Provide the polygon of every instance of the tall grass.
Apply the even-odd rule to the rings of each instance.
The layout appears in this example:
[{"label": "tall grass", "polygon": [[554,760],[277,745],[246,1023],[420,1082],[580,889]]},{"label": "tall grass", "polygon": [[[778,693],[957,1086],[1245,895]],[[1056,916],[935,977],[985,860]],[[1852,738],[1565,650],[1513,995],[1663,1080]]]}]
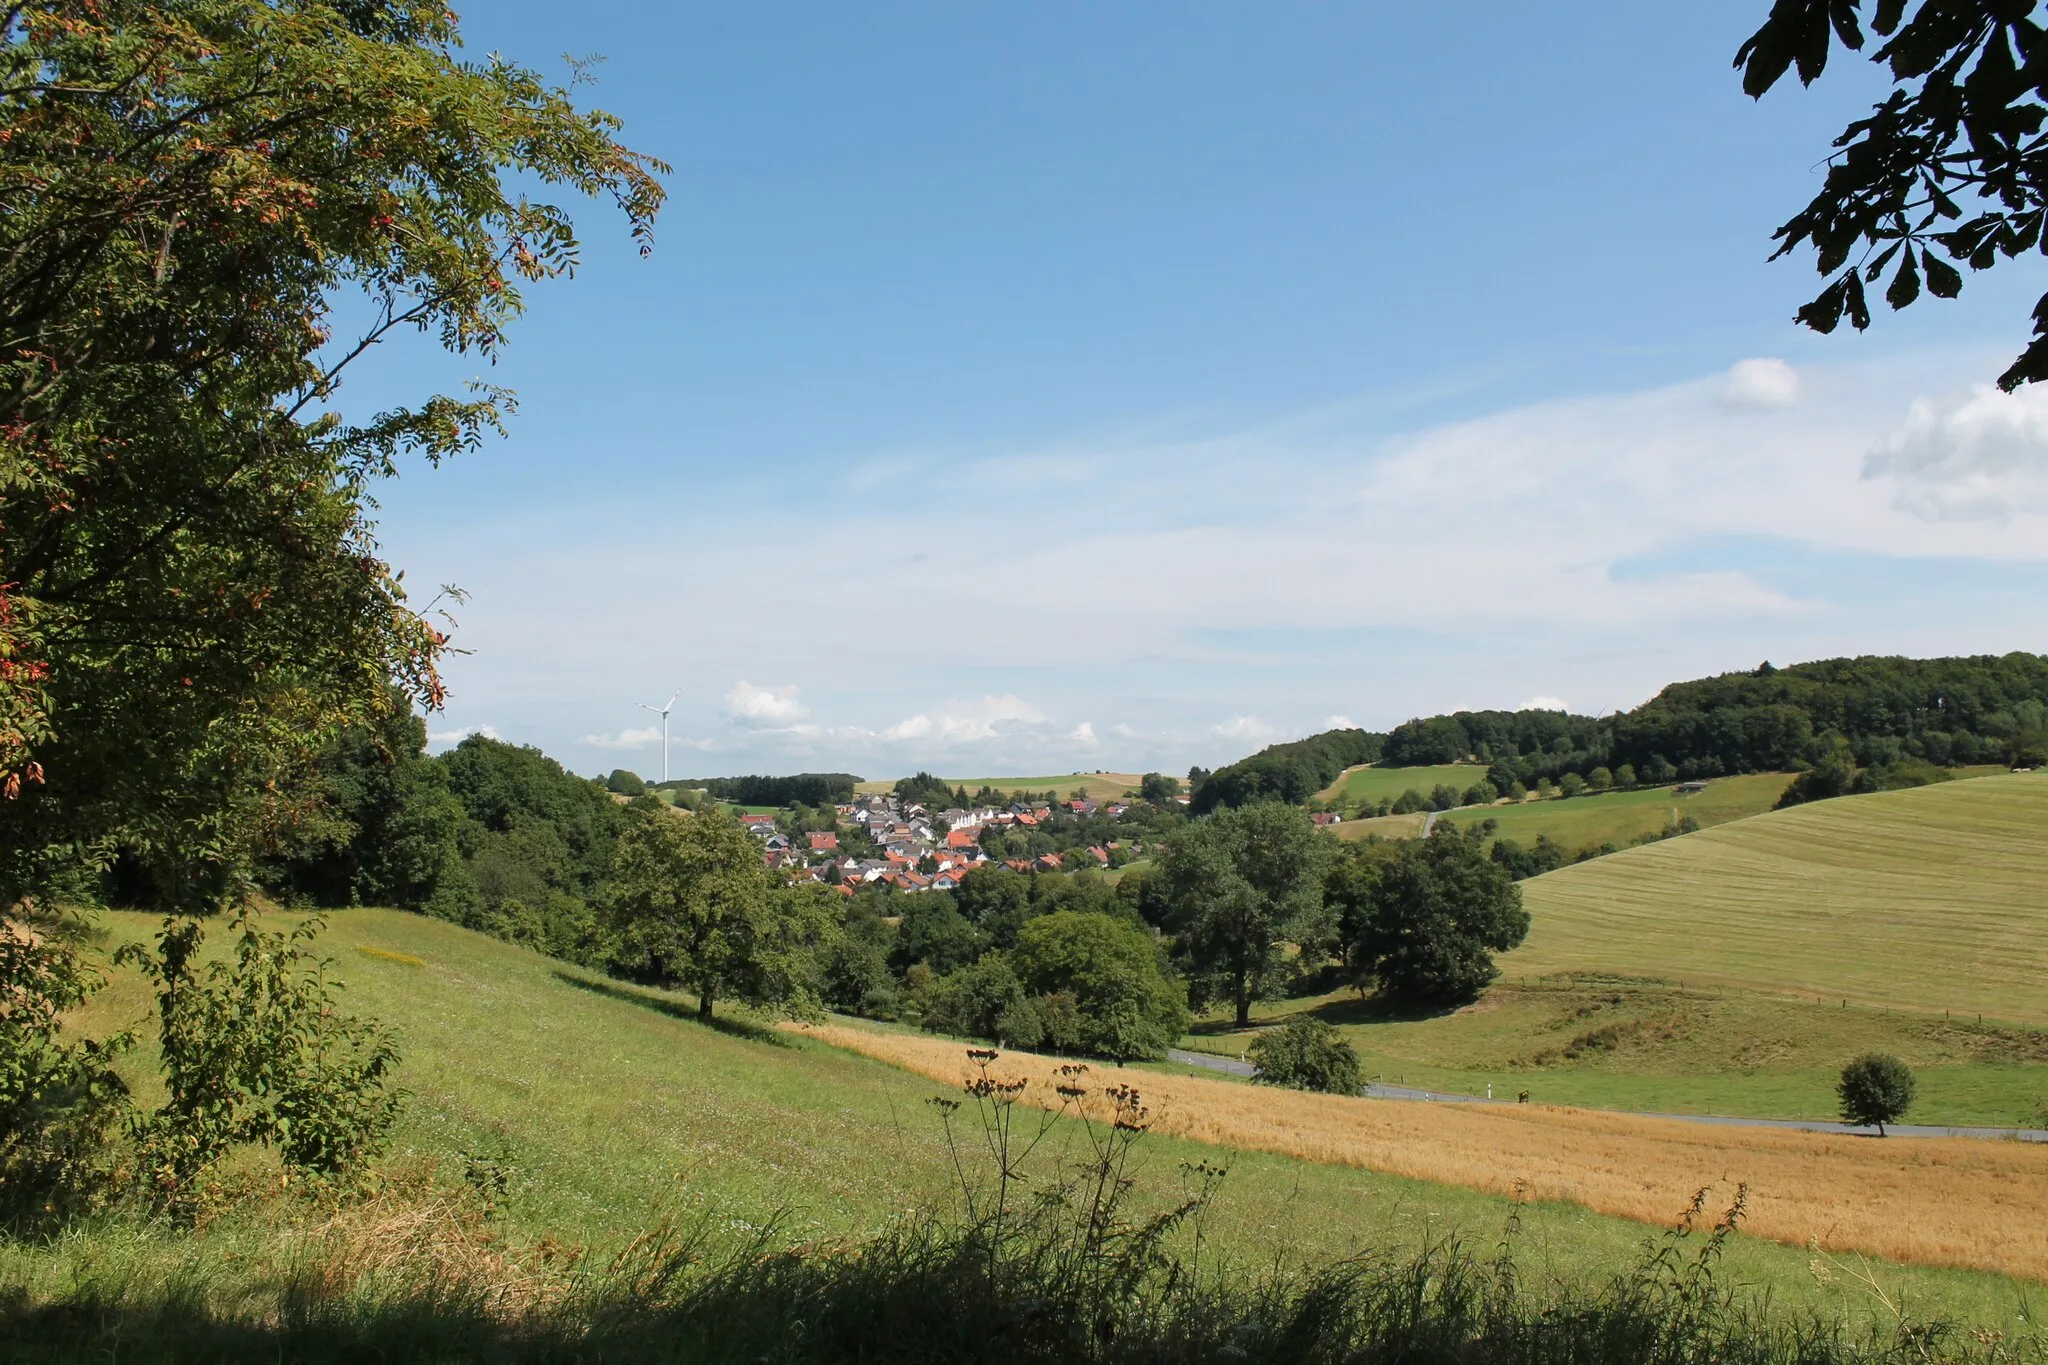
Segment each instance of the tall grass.
[{"label": "tall grass", "polygon": [[[22,1361],[653,1361],[1464,1362],[1847,1365],[1851,1362],[2017,1362],[2043,1359],[2038,1343],[1903,1321],[1857,1333],[1822,1318],[1789,1316],[1723,1279],[1719,1263],[1744,1214],[1742,1195],[1716,1220],[1697,1196],[1679,1223],[1597,1289],[1527,1285],[1517,1270],[1514,1220],[1490,1249],[1444,1240],[1402,1257],[1359,1256],[1315,1267],[1247,1269],[1213,1261],[1202,1236],[1203,1219],[1227,1179],[1216,1168],[1191,1169],[1187,1193],[1162,1208],[1137,1201],[1132,1155],[1150,1125],[1144,1097],[1070,1067],[1042,1098],[992,1074],[984,1054],[960,1097],[943,1105],[961,1182],[959,1212],[907,1217],[869,1240],[789,1243],[774,1230],[663,1223],[602,1262],[575,1248],[508,1245],[474,1193],[406,1183],[283,1232],[252,1264],[196,1255],[85,1255],[61,1281],[0,1285],[0,1352]],[[113,1249],[113,1227],[75,1234]]]}]

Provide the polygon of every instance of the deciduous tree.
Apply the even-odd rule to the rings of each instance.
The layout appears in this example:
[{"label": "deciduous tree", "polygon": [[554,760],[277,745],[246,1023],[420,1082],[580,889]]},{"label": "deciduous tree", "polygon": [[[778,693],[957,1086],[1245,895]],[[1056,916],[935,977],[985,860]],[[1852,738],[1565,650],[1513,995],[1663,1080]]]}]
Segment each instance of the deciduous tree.
[{"label": "deciduous tree", "polygon": [[1158,875],[1171,926],[1195,969],[1226,979],[1239,1027],[1248,1025],[1250,1004],[1278,963],[1284,941],[1316,932],[1322,904],[1321,890],[1329,843],[1300,808],[1270,802],[1221,810],[1174,837],[1160,863]]},{"label": "deciduous tree", "polygon": [[[1832,332],[1845,314],[1859,331],[1871,323],[1866,287],[1889,273],[1883,299],[1895,310],[1911,305],[1923,292],[1953,298],[1963,286],[1962,266],[1977,272],[2048,246],[2043,230],[2048,214],[2048,36],[2032,3],[1972,0],[1776,0],[1767,20],[1735,54],[1746,92],[1759,99],[1791,69],[1808,85],[1823,73],[1835,42],[1857,52],[1866,44],[1865,23],[1881,39],[1870,59],[1886,68],[1895,89],[1836,139],[1821,188],[1808,205],[1777,229],[1778,257],[1811,246],[1819,273],[1834,278],[1796,314],[1798,321],[1822,333]],[[2048,293],[2034,307],[2035,338],[1998,379],[2005,390],[2048,377]]]}]

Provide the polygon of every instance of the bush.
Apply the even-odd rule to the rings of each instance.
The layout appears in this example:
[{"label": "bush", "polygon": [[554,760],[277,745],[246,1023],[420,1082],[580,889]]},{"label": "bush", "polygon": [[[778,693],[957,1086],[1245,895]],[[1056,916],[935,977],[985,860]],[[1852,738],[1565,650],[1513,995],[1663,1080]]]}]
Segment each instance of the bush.
[{"label": "bush", "polygon": [[1038,999],[1042,1025],[1055,1033],[1054,1043],[1118,1060],[1160,1059],[1190,1024],[1184,991],[1162,970],[1157,949],[1142,928],[1105,914],[1062,911],[1029,920],[1020,930],[1011,963],[1025,991]]},{"label": "bush", "polygon": [[1260,1035],[1251,1045],[1248,1053],[1255,1066],[1254,1083],[1347,1095],[1359,1095],[1365,1087],[1357,1052],[1332,1025],[1306,1014],[1293,1016],[1283,1027]]},{"label": "bush", "polygon": [[1868,1054],[1848,1064],[1841,1074],[1837,1088],[1843,1122],[1859,1126],[1877,1126],[1880,1136],[1884,1136],[1884,1125],[1903,1116],[1913,1104],[1916,1086],[1912,1072],[1901,1059],[1889,1054]]},{"label": "bush", "polygon": [[196,964],[203,931],[197,920],[167,920],[153,953],[139,944],[123,948],[115,960],[138,965],[156,988],[163,1075],[168,1096],[162,1105],[137,1124],[146,1179],[160,1202],[180,1213],[191,1212],[201,1179],[237,1146],[259,1143],[274,1148],[288,1171],[330,1179],[353,1177],[382,1150],[403,1096],[389,1085],[398,1057],[387,1033],[376,1023],[338,1012],[335,986],[307,947],[323,926],[315,917],[286,932],[263,932],[246,909],[233,920],[234,959]]},{"label": "bush", "polygon": [[647,790],[645,782],[636,774],[628,770],[616,769],[611,772],[606,781],[606,789],[612,793],[632,797],[642,796]]}]

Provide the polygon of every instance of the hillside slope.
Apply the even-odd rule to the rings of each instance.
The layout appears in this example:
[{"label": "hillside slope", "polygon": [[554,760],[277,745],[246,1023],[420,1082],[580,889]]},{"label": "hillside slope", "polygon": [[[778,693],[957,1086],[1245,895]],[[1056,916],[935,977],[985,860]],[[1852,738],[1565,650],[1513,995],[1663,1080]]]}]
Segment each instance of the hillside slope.
[{"label": "hillside slope", "polygon": [[1500,963],[1506,976],[1600,972],[1694,982],[1719,982],[1849,1001],[2035,1023],[2048,1019],[2048,774],[2007,774],[1903,791],[1837,799],[1759,816],[1560,870],[1522,884],[1533,921],[1528,943]]},{"label": "hillside slope", "polygon": [[[399,911],[355,910],[333,914],[321,943],[347,987],[347,1006],[388,1022],[405,1054],[398,1080],[411,1094],[396,1136],[395,1165],[439,1164],[442,1180],[503,1180],[497,1213],[508,1236],[614,1248],[666,1214],[740,1230],[773,1222],[795,1237],[863,1231],[919,1207],[950,1207],[957,1178],[928,1099],[948,1086],[801,1036],[775,1039],[737,1019],[709,1029],[696,1021],[688,998],[623,986],[448,924]],[[1182,1162],[1225,1160],[1231,1175],[1204,1234],[1240,1264],[1294,1262],[1375,1247],[1390,1252],[1454,1234],[1490,1246],[1513,1211],[1527,1274],[1602,1278],[1636,1253],[1645,1226],[1566,1203],[1535,1202],[1257,1150],[1230,1151],[1156,1133],[1144,1147],[1140,1188],[1153,1202],[1180,1197]],[[1887,1289],[1974,1321],[2008,1320],[2019,1288],[1999,1276],[1926,1266],[1879,1266]],[[1747,1282],[1771,1284],[1784,1303],[1862,1305],[1806,1274],[1806,1251],[1747,1237],[1731,1246],[1730,1268]],[[1672,1216],[1698,1186],[1720,1180],[1731,1163],[1723,1152],[1694,1171],[1638,1183],[1649,1216]],[[145,1018],[149,1001],[134,973],[116,968],[92,1012],[103,1027]],[[208,1257],[252,1256],[275,1231],[260,1221],[211,1224]],[[0,1255],[0,1274],[71,1275],[70,1250]],[[1098,1080],[1136,1083],[1164,1111],[1176,1107],[1161,1075],[1101,1067]],[[108,946],[147,938],[159,925],[151,915],[107,914]],[[2010,1262],[1940,1254],[1929,1259],[2004,1266]],[[1264,1093],[1211,1082],[1235,1101]]]}]

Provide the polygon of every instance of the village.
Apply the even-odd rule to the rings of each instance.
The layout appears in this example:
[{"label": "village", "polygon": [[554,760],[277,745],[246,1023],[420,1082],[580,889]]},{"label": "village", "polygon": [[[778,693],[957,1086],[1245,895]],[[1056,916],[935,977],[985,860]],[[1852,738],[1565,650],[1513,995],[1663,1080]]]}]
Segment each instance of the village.
[{"label": "village", "polygon": [[1139,803],[1123,800],[1100,802],[1081,795],[1062,801],[1016,801],[1000,808],[991,805],[933,811],[924,805],[877,793],[836,806],[838,831],[791,830],[786,814],[742,814],[739,819],[762,844],[765,867],[783,872],[793,882],[823,882],[850,896],[859,886],[880,883],[906,893],[953,890],[973,868],[995,862],[1022,873],[1056,873],[1116,867],[1143,855],[1144,844],[1120,839],[1027,857],[993,858],[982,845],[989,832],[1041,830],[1062,817],[1075,821],[1098,817],[1119,821]]}]

